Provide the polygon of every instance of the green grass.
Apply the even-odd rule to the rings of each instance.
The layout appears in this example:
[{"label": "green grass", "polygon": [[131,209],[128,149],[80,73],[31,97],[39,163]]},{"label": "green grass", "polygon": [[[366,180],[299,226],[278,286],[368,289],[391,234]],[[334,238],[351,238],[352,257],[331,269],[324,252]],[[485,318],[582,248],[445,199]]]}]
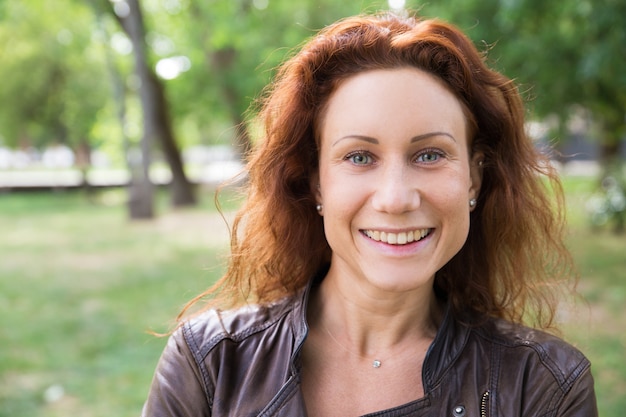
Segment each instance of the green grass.
[{"label": "green grass", "polygon": [[[149,335],[147,330],[166,331],[183,304],[211,283],[220,272],[220,255],[224,254],[227,232],[223,223],[208,206],[211,196],[200,209],[171,211],[160,201],[160,215],[155,221],[131,223],[127,219],[124,204],[124,191],[118,190],[99,194],[96,201],[89,202],[79,193],[0,195],[0,313],[3,323],[0,333],[0,416],[137,416],[145,398],[153,370],[166,340]],[[61,386],[66,394],[58,401],[47,403],[44,398],[47,389],[54,386]]]},{"label": "green grass", "polygon": [[609,226],[603,229],[592,229],[585,207],[587,198],[597,190],[597,181],[583,178],[566,178],[564,182],[568,203],[568,217],[570,228],[568,244],[576,262],[580,274],[579,291],[584,298],[584,302],[579,303],[578,312],[562,325],[565,336],[569,341],[573,342],[590,358],[594,375],[600,416],[607,417],[620,416],[626,408],[626,240],[626,234],[615,235]]},{"label": "green grass", "polygon": [[[145,399],[155,365],[166,341],[153,336],[146,331],[166,331],[184,303],[209,285],[221,273],[221,256],[226,254],[227,229],[213,207],[213,192],[205,192],[201,207],[175,211],[168,207],[163,195],[159,195],[158,218],[148,222],[130,222],[126,215],[124,190],[98,192],[91,200],[78,192],[0,194],[0,374],[0,417],[81,416],[137,416]],[[587,222],[583,204],[595,185],[588,179],[568,178],[565,182],[570,210],[571,233],[569,243],[581,273],[580,290],[588,302],[578,304],[579,311],[563,318],[564,336],[582,349],[592,360],[601,417],[621,416],[626,406],[626,318],[623,311],[626,300],[626,236],[615,236],[609,230],[592,231]],[[65,394],[57,401],[47,402],[45,398],[61,386]],[[226,202],[227,210],[237,204]]]}]

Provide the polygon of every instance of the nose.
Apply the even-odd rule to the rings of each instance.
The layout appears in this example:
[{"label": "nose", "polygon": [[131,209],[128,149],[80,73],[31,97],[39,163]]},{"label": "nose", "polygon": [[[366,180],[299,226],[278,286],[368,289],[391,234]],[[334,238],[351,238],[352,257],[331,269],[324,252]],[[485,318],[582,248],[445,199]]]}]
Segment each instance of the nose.
[{"label": "nose", "polygon": [[391,214],[402,214],[416,209],[420,206],[421,200],[417,179],[410,175],[409,167],[396,165],[387,167],[378,172],[376,180],[375,192],[372,197],[372,205],[375,210]]}]

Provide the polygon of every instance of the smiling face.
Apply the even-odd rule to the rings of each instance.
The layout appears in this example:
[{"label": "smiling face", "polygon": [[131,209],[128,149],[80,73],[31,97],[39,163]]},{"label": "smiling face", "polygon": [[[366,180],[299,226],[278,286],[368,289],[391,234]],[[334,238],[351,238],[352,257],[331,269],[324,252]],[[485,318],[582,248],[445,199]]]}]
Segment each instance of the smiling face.
[{"label": "smiling face", "polygon": [[314,185],[318,201],[322,206],[325,234],[332,251],[331,267],[329,274],[351,283],[386,291],[405,291],[432,286],[434,274],[458,252],[466,240],[469,229],[470,199],[477,197],[481,179],[476,164],[479,154],[470,159],[467,121],[461,103],[434,75],[412,68],[390,70],[374,70],[358,74],[343,81],[330,98],[319,125],[320,132],[319,172]]}]

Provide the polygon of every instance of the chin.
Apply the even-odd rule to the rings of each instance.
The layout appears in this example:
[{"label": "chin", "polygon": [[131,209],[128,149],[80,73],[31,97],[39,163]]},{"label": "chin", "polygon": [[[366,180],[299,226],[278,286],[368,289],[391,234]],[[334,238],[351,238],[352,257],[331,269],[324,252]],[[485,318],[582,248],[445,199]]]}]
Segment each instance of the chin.
[{"label": "chin", "polygon": [[432,288],[434,281],[434,275],[421,277],[417,276],[414,272],[410,274],[404,274],[394,273],[392,269],[388,269],[382,274],[375,276],[369,276],[367,280],[373,286],[382,291],[398,293],[399,292],[408,292],[426,287]]}]

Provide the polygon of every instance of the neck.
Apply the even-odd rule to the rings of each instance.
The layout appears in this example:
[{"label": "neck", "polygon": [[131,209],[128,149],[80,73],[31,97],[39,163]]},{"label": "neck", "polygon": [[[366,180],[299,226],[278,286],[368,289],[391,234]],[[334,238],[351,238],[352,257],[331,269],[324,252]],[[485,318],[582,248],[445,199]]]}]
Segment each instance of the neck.
[{"label": "neck", "polygon": [[413,346],[429,346],[435,336],[442,314],[442,309],[435,296],[431,285],[405,292],[367,291],[361,288],[343,288],[340,281],[329,274],[312,297],[309,310],[310,326],[328,335],[347,350],[363,358],[384,358],[402,351],[406,348]]}]

